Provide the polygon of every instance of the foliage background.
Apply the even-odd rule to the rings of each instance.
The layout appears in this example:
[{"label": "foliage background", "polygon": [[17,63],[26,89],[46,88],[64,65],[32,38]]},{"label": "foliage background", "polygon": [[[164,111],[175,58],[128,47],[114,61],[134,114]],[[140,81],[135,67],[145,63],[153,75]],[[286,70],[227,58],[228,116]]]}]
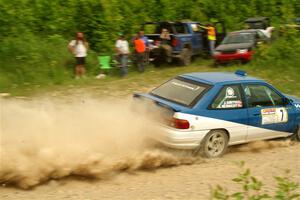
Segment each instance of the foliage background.
[{"label": "foliage background", "polygon": [[[228,30],[235,30],[243,27],[243,22],[246,18],[254,16],[266,16],[271,17],[274,26],[286,23],[300,12],[300,0],[294,0],[179,0],[81,0],[0,0],[0,90],[26,84],[60,84],[65,81],[72,78],[73,60],[66,47],[77,31],[84,32],[91,47],[87,64],[89,73],[95,73],[97,69],[97,62],[96,55],[109,53],[113,52],[113,46],[119,32],[125,33],[129,38],[137,32],[143,22],[148,21],[192,19],[203,23],[217,19],[225,22]],[[265,52],[268,61],[278,55],[273,52]]]}]

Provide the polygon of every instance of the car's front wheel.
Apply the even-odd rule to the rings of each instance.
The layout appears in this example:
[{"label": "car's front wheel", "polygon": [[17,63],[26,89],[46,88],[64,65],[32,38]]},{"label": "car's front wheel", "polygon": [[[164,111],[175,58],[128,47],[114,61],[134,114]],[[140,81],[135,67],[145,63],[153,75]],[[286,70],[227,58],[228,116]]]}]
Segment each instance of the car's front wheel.
[{"label": "car's front wheel", "polygon": [[297,131],[295,132],[292,138],[293,140],[298,141],[300,142],[300,125],[299,123]]},{"label": "car's front wheel", "polygon": [[214,158],[219,157],[225,153],[227,149],[228,145],[229,138],[227,133],[223,130],[213,130],[208,133],[202,141],[197,151],[201,156],[209,158]]}]

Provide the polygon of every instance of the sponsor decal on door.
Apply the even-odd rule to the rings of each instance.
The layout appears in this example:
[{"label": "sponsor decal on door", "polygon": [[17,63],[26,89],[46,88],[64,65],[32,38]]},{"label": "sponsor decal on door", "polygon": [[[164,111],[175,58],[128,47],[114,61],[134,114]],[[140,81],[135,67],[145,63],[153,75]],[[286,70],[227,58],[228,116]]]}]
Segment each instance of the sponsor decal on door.
[{"label": "sponsor decal on door", "polygon": [[261,111],[262,121],[262,125],[272,124],[283,123],[289,122],[288,121],[288,113],[286,109],[287,108],[281,107],[283,108],[272,108],[262,109]]}]

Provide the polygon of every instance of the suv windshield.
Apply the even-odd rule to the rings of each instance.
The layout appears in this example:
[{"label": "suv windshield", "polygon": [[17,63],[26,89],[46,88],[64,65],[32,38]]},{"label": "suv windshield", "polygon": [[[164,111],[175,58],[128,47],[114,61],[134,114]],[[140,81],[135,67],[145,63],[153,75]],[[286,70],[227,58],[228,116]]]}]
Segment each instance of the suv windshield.
[{"label": "suv windshield", "polygon": [[173,31],[172,26],[170,23],[156,23],[152,22],[154,23],[149,23],[145,24],[143,28],[144,30],[146,35],[149,34],[161,34],[162,30],[163,29],[167,29],[172,35]]},{"label": "suv windshield", "polygon": [[232,33],[225,37],[225,38],[222,43],[223,44],[228,44],[245,43],[253,43],[255,38],[255,34],[253,33]]},{"label": "suv windshield", "polygon": [[185,79],[181,77],[177,77],[168,81],[160,86],[154,89],[151,93],[152,95],[157,96],[170,101],[186,106],[192,106],[196,103],[209,87],[208,85],[200,83]]}]

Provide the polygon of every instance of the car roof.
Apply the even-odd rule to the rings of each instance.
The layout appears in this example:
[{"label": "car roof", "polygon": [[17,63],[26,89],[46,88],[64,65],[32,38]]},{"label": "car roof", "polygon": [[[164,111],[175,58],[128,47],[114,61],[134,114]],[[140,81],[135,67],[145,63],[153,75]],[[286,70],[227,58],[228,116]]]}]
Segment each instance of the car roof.
[{"label": "car roof", "polygon": [[269,18],[267,17],[251,17],[253,18],[249,18],[245,20],[245,22],[252,23],[254,23],[260,21],[269,20]]},{"label": "car roof", "polygon": [[203,73],[197,72],[193,73],[191,73],[180,75],[180,77],[181,77],[195,81],[204,83],[212,85],[221,84],[228,84],[232,83],[232,84],[236,83],[251,82],[264,82],[263,80],[253,77],[245,75],[246,76],[235,74],[236,73],[224,72],[205,72]]}]

